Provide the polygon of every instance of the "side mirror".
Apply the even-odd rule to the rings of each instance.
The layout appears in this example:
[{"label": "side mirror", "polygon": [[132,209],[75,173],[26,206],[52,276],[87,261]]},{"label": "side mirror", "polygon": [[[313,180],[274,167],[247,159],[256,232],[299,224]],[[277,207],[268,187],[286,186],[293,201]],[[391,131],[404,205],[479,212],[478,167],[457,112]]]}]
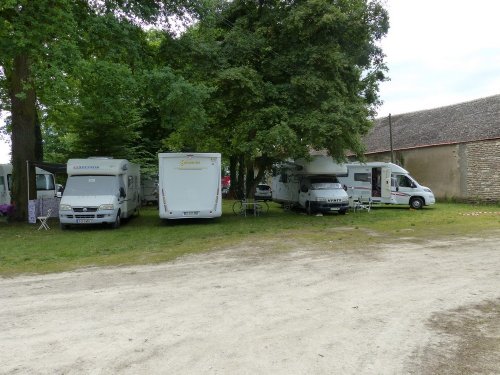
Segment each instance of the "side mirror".
[{"label": "side mirror", "polygon": [[120,187],[120,193],[119,191],[120,195],[119,194],[120,198],[124,198],[126,197],[126,193],[124,188],[122,187]]}]

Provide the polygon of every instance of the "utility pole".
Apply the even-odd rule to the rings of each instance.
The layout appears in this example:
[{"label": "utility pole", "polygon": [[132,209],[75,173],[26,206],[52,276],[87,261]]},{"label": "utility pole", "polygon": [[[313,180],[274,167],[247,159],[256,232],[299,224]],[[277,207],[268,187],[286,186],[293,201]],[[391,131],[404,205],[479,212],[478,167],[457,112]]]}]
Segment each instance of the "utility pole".
[{"label": "utility pole", "polygon": [[389,118],[388,116],[389,124],[389,131],[390,145],[391,163],[394,163],[393,143],[392,128],[392,124],[391,115],[389,112]]}]

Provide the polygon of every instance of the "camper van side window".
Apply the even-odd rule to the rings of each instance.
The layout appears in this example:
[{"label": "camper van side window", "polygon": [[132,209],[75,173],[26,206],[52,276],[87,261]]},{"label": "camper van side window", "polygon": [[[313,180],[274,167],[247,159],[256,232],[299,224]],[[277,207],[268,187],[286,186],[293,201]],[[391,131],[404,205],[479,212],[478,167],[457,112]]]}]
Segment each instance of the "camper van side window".
[{"label": "camper van side window", "polygon": [[364,182],[370,182],[371,180],[371,175],[368,173],[355,173],[354,175],[354,179],[355,181]]},{"label": "camper van side window", "polygon": [[118,176],[119,186],[119,190],[123,189],[125,192],[125,186],[124,179],[120,176],[119,178]]}]

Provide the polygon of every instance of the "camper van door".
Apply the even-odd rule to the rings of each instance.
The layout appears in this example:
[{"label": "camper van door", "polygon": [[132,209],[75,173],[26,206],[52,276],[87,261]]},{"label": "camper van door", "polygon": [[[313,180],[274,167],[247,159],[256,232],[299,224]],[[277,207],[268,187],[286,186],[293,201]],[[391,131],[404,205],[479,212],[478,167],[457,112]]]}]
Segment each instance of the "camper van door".
[{"label": "camper van door", "polygon": [[388,167],[384,167],[382,168],[381,177],[382,184],[381,189],[381,197],[384,199],[390,199],[391,197],[391,169]]}]

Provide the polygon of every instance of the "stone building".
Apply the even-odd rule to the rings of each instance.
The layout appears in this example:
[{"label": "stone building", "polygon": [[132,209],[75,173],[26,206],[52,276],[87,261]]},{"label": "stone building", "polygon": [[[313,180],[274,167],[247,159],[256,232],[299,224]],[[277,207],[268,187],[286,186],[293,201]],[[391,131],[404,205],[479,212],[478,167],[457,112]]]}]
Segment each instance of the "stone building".
[{"label": "stone building", "polygon": [[[450,106],[392,116],[391,122],[393,145],[393,161],[406,169],[422,184],[430,187],[438,198],[450,198],[462,200],[500,202],[500,94]],[[389,117],[375,120],[374,127],[365,139],[367,161],[391,161]]]}]

